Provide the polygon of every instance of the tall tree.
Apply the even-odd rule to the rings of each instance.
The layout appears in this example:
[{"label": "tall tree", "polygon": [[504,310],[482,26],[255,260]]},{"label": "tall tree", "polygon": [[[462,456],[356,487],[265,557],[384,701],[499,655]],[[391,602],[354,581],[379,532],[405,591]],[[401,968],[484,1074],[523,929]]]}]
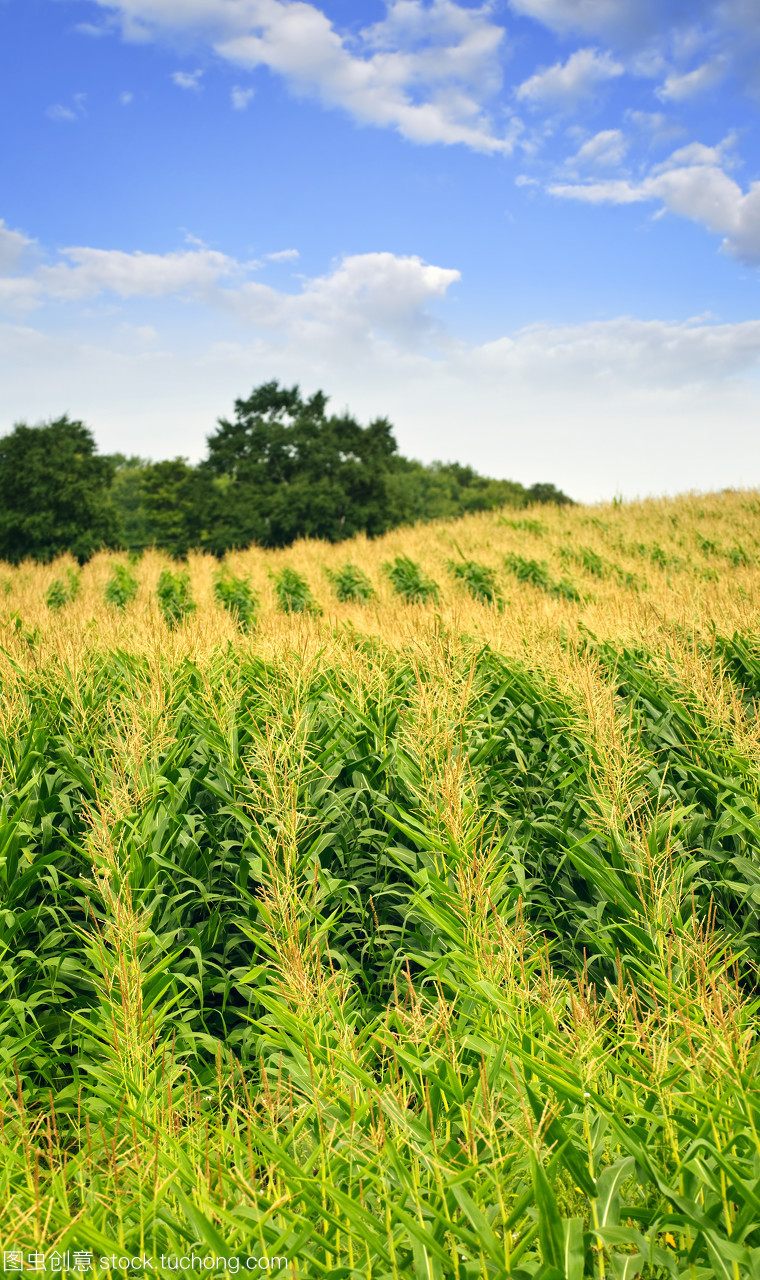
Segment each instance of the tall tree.
[{"label": "tall tree", "polygon": [[304,401],[297,386],[287,389],[272,380],[256,388],[247,400],[236,400],[234,420],[220,419],[218,430],[208,439],[208,458],[200,467],[212,480],[215,494],[205,542],[217,554],[232,546],[245,546],[254,541],[266,546],[283,546],[303,535],[337,541],[363,530],[374,536],[389,527],[388,480],[397,448],[389,421],[380,417],[364,428],[350,415],[326,415],[327,397],[320,391]]},{"label": "tall tree", "polygon": [[184,556],[191,548],[200,546],[203,540],[204,515],[207,505],[208,480],[200,469],[193,467],[182,457],[150,463],[145,466],[142,473],[142,507],[148,540],[168,550],[173,556]]},{"label": "tall tree", "polygon": [[34,427],[21,423],[16,425],[11,433],[0,440],[0,557],[15,564],[27,556],[46,562],[68,549],[83,563],[98,547],[115,545],[117,532],[115,513],[109,495],[114,468],[109,458],[96,456],[96,445],[91,431],[82,423],[65,417]]}]

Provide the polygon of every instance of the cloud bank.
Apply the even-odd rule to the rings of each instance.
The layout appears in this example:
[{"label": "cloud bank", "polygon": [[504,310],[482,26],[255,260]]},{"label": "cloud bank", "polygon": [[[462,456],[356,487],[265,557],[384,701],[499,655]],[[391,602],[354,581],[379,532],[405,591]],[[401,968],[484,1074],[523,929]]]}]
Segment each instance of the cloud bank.
[{"label": "cloud bank", "polygon": [[[252,72],[262,66],[283,77],[296,94],[317,98],[327,107],[344,109],[359,123],[392,128],[409,140],[421,144],[462,144],[487,154],[511,153],[519,123],[509,122],[506,129],[495,128],[487,107],[502,86],[501,59],[506,30],[493,20],[490,3],[474,8],[448,0],[393,0],[384,19],[359,32],[341,33],[321,9],[303,0],[94,0],[130,41],[170,40],[178,34],[194,37],[235,69]],[[232,103],[240,110],[246,86],[237,86]]]},{"label": "cloud bank", "polygon": [[[581,499],[750,482],[760,474],[760,444],[755,427],[760,406],[760,320],[726,325],[703,319],[675,321],[629,317],[559,326],[548,322],[474,343],[454,334],[444,322],[448,299],[461,280],[458,269],[383,251],[343,257],[321,275],[302,277],[290,290],[257,279],[260,266],[196,244],[165,255],[71,247],[49,262],[29,237],[2,224],[0,228],[0,296],[8,318],[0,326],[0,369],[8,418],[35,420],[67,411],[90,420],[104,448],[135,450],[154,456],[202,453],[205,436],[235,395],[272,376],[313,389],[320,386],[364,417],[387,412],[396,423],[401,449],[425,457],[459,458],[493,474],[555,481]],[[293,250],[270,255],[287,263]]]},{"label": "cloud bank", "polygon": [[729,147],[732,140],[728,139],[720,147],[708,147],[696,142],[674,152],[668,160],[652,168],[648,176],[637,182],[624,177],[577,183],[553,183],[547,188],[553,196],[594,204],[624,204],[659,202],[663,209],[689,219],[721,237],[723,250],[741,261],[751,265],[760,265],[760,181],[751,182],[746,191],[725,169],[731,163]]}]

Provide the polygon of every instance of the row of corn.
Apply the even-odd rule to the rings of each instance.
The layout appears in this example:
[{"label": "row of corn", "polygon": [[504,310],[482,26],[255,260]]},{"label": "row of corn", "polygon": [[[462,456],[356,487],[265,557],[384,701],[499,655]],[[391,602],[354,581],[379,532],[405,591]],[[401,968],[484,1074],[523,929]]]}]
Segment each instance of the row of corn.
[{"label": "row of corn", "polygon": [[[217,604],[232,613],[242,631],[248,631],[254,624],[259,605],[259,598],[247,577],[234,576],[225,566],[214,577],[214,594]],[[382,566],[396,595],[409,603],[438,602],[440,585],[425,573],[421,565],[404,554]],[[159,608],[167,626],[176,627],[195,610],[189,573],[186,568],[176,572],[166,568],[159,577],[156,595]],[[458,561],[448,561],[447,567],[453,578],[464,586],[476,601],[502,608],[505,600],[498,587],[496,569],[463,557]],[[282,612],[320,614],[321,610],[305,577],[287,566],[278,573],[272,573],[278,604]],[[376,592],[367,574],[355,564],[348,562],[336,570],[325,570],[338,602],[368,604],[375,598]],[[567,580],[554,581],[543,563],[511,555],[505,558],[505,565],[519,581],[529,582],[550,594],[570,599],[580,599],[580,592]],[[110,606],[123,610],[135,599],[139,583],[131,568],[123,564],[116,564],[105,587],[105,600]],[[80,584],[79,574],[70,568],[64,577],[56,578],[48,589],[45,600],[49,608],[57,610],[76,599]]]}]

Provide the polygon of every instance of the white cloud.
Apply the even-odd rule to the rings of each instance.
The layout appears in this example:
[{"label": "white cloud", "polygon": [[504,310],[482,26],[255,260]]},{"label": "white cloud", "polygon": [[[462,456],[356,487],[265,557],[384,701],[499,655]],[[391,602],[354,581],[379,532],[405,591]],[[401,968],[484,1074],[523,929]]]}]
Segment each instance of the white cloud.
[{"label": "white cloud", "polygon": [[403,452],[428,459],[440,457],[468,462],[488,474],[510,476],[526,483],[550,479],[581,499],[745,484],[760,472],[758,368],[760,364],[760,324],[671,323],[630,318],[567,326],[538,325],[477,346],[449,339],[428,351],[410,350],[404,334],[396,340],[377,337],[361,346],[346,346],[344,329],[306,328],[295,318],[281,339],[268,334],[225,333],[210,347],[194,341],[183,328],[172,334],[161,321],[157,336],[98,326],[91,337],[80,324],[55,335],[23,325],[0,326],[0,368],[6,419],[40,420],[68,410],[92,424],[101,448],[156,456],[201,455],[216,418],[256,384],[273,376],[311,391],[320,387],[363,419],[388,413]]},{"label": "white cloud", "polygon": [[[508,0],[514,12],[534,19],[558,34],[579,33],[586,37],[608,40],[640,50],[653,41],[667,39],[680,48],[687,48],[694,43],[694,33],[714,21],[725,5],[716,5],[715,0],[691,0],[685,5],[682,0]],[[755,0],[745,0],[750,7]]]},{"label": "white cloud", "polygon": [[[29,242],[22,234],[1,228],[0,255],[6,245],[6,275],[0,275],[0,306],[11,312],[29,310],[47,302],[74,303],[111,295],[122,300],[190,297],[234,317],[236,321],[272,332],[298,329],[315,335],[342,330],[344,343],[363,343],[376,330],[413,340],[433,328],[426,304],[444,298],[451,285],[460,279],[460,272],[427,264],[418,257],[379,252],[345,257],[327,275],[303,280],[299,293],[287,293],[247,278],[260,264],[255,261],[244,263],[200,244],[188,250],[159,254],[79,247],[62,249],[57,263],[39,265],[26,274],[11,274]],[[293,261],[299,253],[291,248],[268,255],[271,261]]]},{"label": "white cloud", "polygon": [[265,255],[268,260],[276,262],[280,262],[293,261],[298,259],[300,255],[297,249],[291,248],[270,253]]},{"label": "white cloud", "polygon": [[109,34],[109,27],[102,26],[87,22],[81,22],[74,25],[74,30],[78,33],[94,38],[101,38]]},{"label": "white cloud", "polygon": [[72,122],[86,116],[85,104],[87,95],[83,93],[78,93],[73,96],[70,106],[62,104],[54,104],[47,109],[46,114],[50,119],[63,122]]},{"label": "white cloud", "polygon": [[231,97],[232,105],[235,110],[241,111],[245,110],[248,104],[254,96],[255,90],[249,87],[245,88],[238,86],[233,86],[231,93]]},{"label": "white cloud", "polygon": [[205,248],[162,255],[147,253],[77,247],[64,249],[61,256],[64,260],[52,266],[39,266],[34,277],[42,295],[57,300],[93,298],[110,291],[120,298],[140,297],[156,298],[186,291],[202,290],[244,270],[241,264],[221,253]]},{"label": "white cloud", "polygon": [[28,276],[13,276],[11,277],[0,277],[0,311],[12,315],[25,314],[32,311],[39,305],[40,293],[40,287],[34,279]]},{"label": "white cloud", "polygon": [[625,113],[624,119],[649,137],[649,145],[653,147],[659,145],[671,144],[677,138],[685,133],[684,127],[672,118],[662,112],[648,112],[628,109]]},{"label": "white cloud", "polygon": [[125,91],[119,94],[119,101],[122,106],[126,106],[131,104],[134,98],[134,94],[129,91]]},{"label": "white cloud", "polygon": [[622,179],[584,183],[554,184],[548,188],[550,194],[594,204],[628,204],[658,200],[666,210],[696,222],[721,237],[724,251],[747,263],[760,265],[760,182],[751,183],[746,192],[725,171],[725,152],[734,139],[728,138],[716,149],[693,144],[676,152],[664,164],[656,166],[645,179],[637,183]]},{"label": "white cloud", "polygon": [[559,62],[537,72],[518,87],[516,93],[517,99],[534,104],[555,107],[573,108],[580,102],[593,96],[602,84],[623,74],[625,68],[608,53],[587,47],[574,52],[564,64]]},{"label": "white cloud", "polygon": [[479,364],[504,371],[510,370],[523,379],[545,377],[552,382],[557,378],[562,384],[588,379],[618,387],[677,388],[700,385],[753,370],[760,366],[760,320],[724,325],[694,321],[671,323],[622,317],[614,320],[558,327],[537,324],[512,336],[484,344],[472,353]]},{"label": "white cloud", "polygon": [[737,138],[732,134],[726,137],[722,142],[712,147],[696,142],[691,143],[677,149],[665,160],[651,169],[652,174],[671,169],[698,166],[720,166],[724,168],[732,167],[737,162],[731,152]]},{"label": "white cloud", "polygon": [[724,77],[728,69],[725,60],[721,58],[716,58],[687,73],[683,74],[672,73],[668,75],[663,85],[657,89],[657,95],[661,100],[679,102],[689,99],[717,85]]},{"label": "white cloud", "polygon": [[203,74],[203,70],[197,69],[193,72],[177,71],[171,74],[171,78],[173,83],[184,90],[199,91],[201,87],[200,80]]},{"label": "white cloud", "polygon": [[18,230],[12,230],[6,226],[4,220],[0,219],[0,275],[4,275],[16,268],[29,248],[33,245],[34,241]]},{"label": "white cloud", "polygon": [[329,352],[338,344],[344,352],[363,349],[380,335],[413,348],[422,338],[433,333],[436,327],[427,309],[429,303],[444,298],[451,285],[460,279],[459,271],[426,264],[418,257],[379,252],[345,257],[327,275],[303,280],[300,293],[290,294],[251,280],[233,288],[219,288],[206,292],[204,299],[241,323],[297,343],[305,343],[314,351],[323,347]]},{"label": "white cloud", "polygon": [[178,35],[199,37],[227,62],[250,71],[262,66],[284,77],[295,93],[319,98],[326,106],[346,110],[360,123],[396,129],[403,137],[418,143],[462,144],[486,153],[511,153],[521,125],[512,119],[505,129],[495,130],[486,107],[501,86],[501,51],[505,36],[504,27],[493,21],[489,2],[475,8],[449,0],[392,0],[382,22],[344,37],[320,8],[303,0],[94,0],[119,21],[126,38],[175,40]]},{"label": "white cloud", "polygon": [[[51,300],[66,307],[66,323],[50,333],[21,324],[0,325],[0,371],[6,420],[43,418],[68,410],[92,423],[102,447],[162,456],[203,452],[204,437],[234,396],[271,377],[324,389],[364,418],[387,412],[396,424],[401,449],[416,456],[459,458],[490,474],[555,481],[579,498],[598,498],[615,493],[739,484],[760,471],[760,440],[756,428],[760,402],[760,321],[720,324],[701,319],[677,323],[628,317],[571,325],[539,324],[475,344],[446,331],[435,318],[461,273],[412,257],[379,252],[348,256],[320,276],[303,279],[295,292],[274,289],[248,277],[253,266],[199,244],[169,255],[69,248],[53,264],[21,266],[33,243],[26,235],[1,226],[0,298],[17,309]],[[194,337],[191,319],[214,309],[215,343]],[[661,184],[686,171],[676,168],[654,176]],[[175,309],[156,299],[178,298]]]},{"label": "white cloud", "polygon": [[643,184],[637,185],[626,179],[605,179],[605,180],[580,183],[553,183],[547,189],[550,194],[558,197],[572,199],[591,204],[627,204],[643,202],[653,197]]},{"label": "white cloud", "polygon": [[61,104],[54,104],[47,108],[46,113],[49,119],[64,122],[71,122],[76,121],[79,117],[79,113],[72,108],[66,106]]},{"label": "white cloud", "polygon": [[[652,12],[657,0],[510,0],[511,8],[518,13],[536,20],[557,33],[579,32],[585,35],[595,36],[648,34],[656,21]],[[666,7],[668,0],[660,0],[661,6]]]},{"label": "white cloud", "polygon": [[619,129],[601,131],[582,144],[575,156],[569,160],[568,164],[582,168],[586,167],[599,168],[614,167],[622,163],[628,149],[628,141]]}]

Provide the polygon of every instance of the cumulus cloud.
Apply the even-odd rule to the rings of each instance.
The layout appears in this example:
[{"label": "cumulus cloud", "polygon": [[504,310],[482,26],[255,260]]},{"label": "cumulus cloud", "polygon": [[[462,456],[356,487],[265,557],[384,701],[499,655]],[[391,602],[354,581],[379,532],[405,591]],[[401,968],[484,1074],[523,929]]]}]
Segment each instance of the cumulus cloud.
[{"label": "cumulus cloud", "polygon": [[[755,429],[759,407],[760,320],[721,325],[704,319],[678,322],[630,317],[570,325],[539,324],[475,344],[451,333],[437,319],[461,273],[408,256],[379,252],[346,256],[321,275],[302,279],[291,293],[250,278],[255,266],[196,243],[168,255],[71,248],[41,266],[29,236],[1,225],[0,230],[0,302],[17,311],[45,303],[66,307],[67,323],[49,332],[20,323],[0,325],[0,371],[7,415],[43,419],[72,406],[97,428],[101,447],[164,455],[202,453],[205,434],[232,395],[272,376],[328,391],[363,417],[387,412],[396,423],[401,448],[415,456],[460,458],[488,472],[525,480],[552,479],[581,499],[696,485],[739,484],[760,461],[760,440]],[[188,317],[214,310],[216,341],[208,347],[205,321],[194,336]],[[183,302],[180,311],[154,301],[173,297]],[[653,176],[668,182],[683,166]]]},{"label": "cumulus cloud", "polygon": [[671,38],[684,28],[692,29],[702,21],[706,21],[715,16],[715,0],[691,0],[687,6],[680,0],[508,0],[514,12],[534,19],[558,34],[579,33],[587,37],[609,39],[632,47],[644,45],[653,38],[665,34]]},{"label": "cumulus cloud", "polygon": [[498,131],[487,113],[488,103],[501,86],[501,53],[506,30],[492,19],[490,3],[475,8],[449,0],[391,0],[384,20],[350,36],[343,35],[320,8],[303,0],[94,0],[119,22],[127,39],[175,39],[178,34],[199,36],[224,60],[247,71],[263,66],[284,77],[295,93],[319,98],[327,106],[346,110],[360,123],[396,129],[405,138],[420,143],[462,144],[486,153],[511,153],[520,127],[517,121]]},{"label": "cumulus cloud", "polygon": [[386,413],[394,423],[402,451],[413,456],[456,458],[484,471],[525,481],[552,480],[580,499],[742,484],[760,468],[757,374],[760,363],[760,323],[728,325],[624,318],[591,324],[534,326],[476,346],[451,339],[412,350],[406,341],[378,339],[347,347],[343,329],[307,328],[296,319],[280,338],[270,332],[228,331],[210,346],[192,340],[184,326],[173,336],[163,313],[155,335],[146,332],[145,340],[118,321],[109,332],[101,322],[91,336],[78,325],[51,333],[20,324],[0,326],[0,375],[7,418],[48,419],[69,406],[94,426],[103,451],[125,450],[155,456],[202,455],[207,432],[235,395],[272,376],[312,391],[321,386],[363,419]]},{"label": "cumulus cloud", "polygon": [[23,233],[7,227],[4,220],[0,219],[0,277],[5,275],[16,268],[34,242]]},{"label": "cumulus cloud", "polygon": [[221,253],[204,248],[162,255],[148,253],[76,247],[62,250],[63,261],[51,266],[40,266],[34,276],[42,295],[56,299],[74,299],[93,298],[104,292],[111,292],[120,298],[141,297],[161,297],[176,293],[206,288],[224,278],[240,272],[241,264]]},{"label": "cumulus cloud", "polygon": [[253,264],[242,264],[223,254],[204,247],[161,255],[148,253],[76,247],[63,249],[57,262],[39,264],[25,274],[18,274],[17,269],[25,251],[32,243],[22,233],[10,230],[0,223],[0,305],[6,310],[29,310],[47,301],[68,302],[92,299],[110,293],[119,298],[157,298],[177,294],[202,292],[233,276],[240,278]]},{"label": "cumulus cloud", "polygon": [[719,148],[710,148],[697,143],[678,150],[663,164],[655,167],[646,178],[637,183],[623,178],[579,183],[556,183],[547,188],[552,195],[595,204],[625,204],[660,201],[664,209],[694,221],[721,237],[723,250],[747,264],[760,264],[760,182],[751,183],[746,191],[725,171],[726,151],[733,139],[727,139]]},{"label": "cumulus cloud", "polygon": [[[410,341],[434,328],[427,305],[444,297],[451,285],[460,279],[460,272],[425,263],[418,257],[379,252],[344,257],[328,274],[303,280],[298,293],[287,293],[249,278],[260,262],[242,262],[200,244],[189,249],[162,254],[77,247],[62,249],[57,262],[40,264],[26,274],[14,271],[30,242],[27,238],[0,225],[0,306],[10,312],[27,311],[47,303],[74,303],[110,296],[123,300],[189,297],[226,313],[237,321],[272,332],[301,330],[313,334],[342,332],[346,343],[362,342],[377,330]],[[266,255],[272,261],[294,261],[299,251],[288,249]]]},{"label": "cumulus cloud", "polygon": [[89,22],[80,22],[74,25],[74,30],[78,33],[94,38],[101,38],[109,34],[109,27],[94,24]]},{"label": "cumulus cloud", "polygon": [[245,88],[238,86],[233,86],[231,93],[231,97],[232,105],[235,110],[241,111],[245,110],[248,104],[254,96],[255,90],[250,87]]},{"label": "cumulus cloud", "polygon": [[724,59],[716,58],[685,74],[672,73],[668,75],[663,85],[657,89],[657,96],[664,101],[680,102],[692,98],[700,93],[716,86],[724,77],[727,71],[727,66]]},{"label": "cumulus cloud", "polygon": [[300,293],[290,294],[252,280],[234,288],[221,288],[206,294],[206,300],[241,323],[291,341],[307,344],[313,350],[323,347],[329,351],[339,344],[344,351],[360,349],[374,342],[380,335],[411,347],[436,328],[427,306],[432,302],[444,298],[450,286],[460,279],[459,271],[426,264],[418,257],[379,252],[344,257],[328,274],[303,281]]},{"label": "cumulus cloud", "polygon": [[576,50],[565,63],[559,62],[547,68],[541,69],[520,85],[515,92],[518,100],[551,107],[572,108],[593,96],[602,84],[623,74],[625,68],[608,53],[591,48]]},{"label": "cumulus cloud", "polygon": [[510,370],[524,379],[544,376],[550,381],[591,379],[599,384],[672,388],[700,385],[753,370],[760,365],[760,321],[748,321],[735,324],[710,324],[698,320],[679,323],[622,318],[569,326],[537,325],[475,348],[472,355],[480,363],[493,369]]},{"label": "cumulus cloud", "polygon": [[579,168],[603,168],[614,167],[622,163],[628,149],[628,142],[623,133],[617,129],[600,131],[594,136],[583,143],[576,154],[567,163]]},{"label": "cumulus cloud", "polygon": [[178,71],[172,73],[171,78],[173,83],[184,90],[199,91],[201,87],[200,82],[203,72],[200,68],[192,72]]},{"label": "cumulus cloud", "polygon": [[71,105],[56,103],[47,108],[46,115],[53,120],[63,122],[75,122],[86,114],[85,108],[86,94],[79,93],[74,95]]}]

